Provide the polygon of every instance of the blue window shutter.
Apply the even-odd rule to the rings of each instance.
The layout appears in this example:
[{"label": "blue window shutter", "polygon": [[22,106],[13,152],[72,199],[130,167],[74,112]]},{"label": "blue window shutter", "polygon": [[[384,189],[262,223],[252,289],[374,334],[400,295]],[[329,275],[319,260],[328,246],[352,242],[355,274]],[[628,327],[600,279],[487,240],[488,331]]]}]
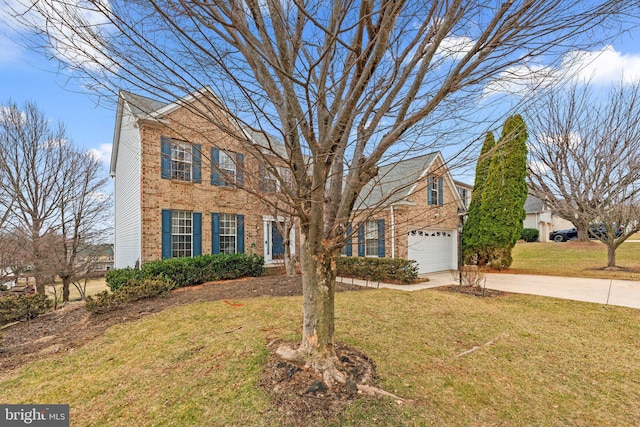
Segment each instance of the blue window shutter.
[{"label": "blue window shutter", "polygon": [[364,224],[361,224],[358,229],[358,256],[363,257],[365,256],[365,235]]},{"label": "blue window shutter", "polygon": [[378,257],[385,257],[385,223],[384,219],[380,219],[377,221],[378,235]]},{"label": "blue window shutter", "polygon": [[237,248],[237,253],[243,253],[245,252],[244,241],[244,215],[238,215],[236,216],[237,226],[236,238]]},{"label": "blue window shutter", "polygon": [[346,248],[346,255],[348,256],[352,256],[352,237],[350,236],[352,232],[352,229],[351,224],[348,224],[346,233],[347,235],[347,240],[345,244]]},{"label": "blue window shutter", "polygon": [[193,239],[192,241],[193,247],[192,256],[198,256],[202,254],[202,214],[198,212],[192,212],[192,228]]},{"label": "blue window shutter", "polygon": [[433,177],[430,175],[429,174],[428,181],[428,188],[427,194],[428,200],[428,205],[433,205],[432,196],[432,189]]},{"label": "blue window shutter", "polygon": [[201,183],[201,162],[202,154],[201,150],[202,148],[201,144],[192,144],[192,158],[193,164],[192,177],[192,181],[196,183]]},{"label": "blue window shutter", "polygon": [[442,206],[444,205],[443,200],[443,177],[440,177],[438,181],[438,205]]},{"label": "blue window shutter", "polygon": [[218,167],[219,167],[219,149],[215,148],[211,148],[211,154],[210,152],[211,162],[211,184],[218,186],[222,185],[221,179],[220,179]]},{"label": "blue window shutter", "polygon": [[244,164],[244,155],[241,153],[236,153],[236,180],[237,184],[242,185],[244,184],[243,172]]},{"label": "blue window shutter", "polygon": [[166,179],[171,179],[171,140],[167,137],[161,136],[161,178]]},{"label": "blue window shutter", "polygon": [[172,211],[164,209],[162,211],[162,258],[164,259],[172,257]]},{"label": "blue window shutter", "polygon": [[211,213],[212,227],[212,254],[220,254],[220,217],[219,213]]}]

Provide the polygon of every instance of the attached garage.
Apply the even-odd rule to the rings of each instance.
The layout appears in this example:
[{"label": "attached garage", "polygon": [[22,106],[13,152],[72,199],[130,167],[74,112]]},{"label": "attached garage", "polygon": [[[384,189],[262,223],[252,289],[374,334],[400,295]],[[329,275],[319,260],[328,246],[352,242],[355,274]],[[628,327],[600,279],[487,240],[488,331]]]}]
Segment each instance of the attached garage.
[{"label": "attached garage", "polygon": [[424,230],[413,230],[408,232],[408,258],[417,262],[420,274],[456,269],[457,268],[456,239],[457,230],[446,230],[426,229]]}]

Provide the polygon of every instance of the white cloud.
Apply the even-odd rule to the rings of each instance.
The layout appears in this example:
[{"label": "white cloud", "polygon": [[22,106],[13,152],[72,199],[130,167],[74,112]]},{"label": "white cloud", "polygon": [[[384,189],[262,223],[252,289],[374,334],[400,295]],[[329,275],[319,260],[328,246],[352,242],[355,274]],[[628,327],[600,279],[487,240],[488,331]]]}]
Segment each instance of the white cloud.
[{"label": "white cloud", "polygon": [[608,45],[597,51],[580,51],[574,52],[566,56],[563,60],[562,69],[567,71],[567,75],[575,79],[589,81],[595,84],[600,84],[605,85],[620,82],[622,78],[625,83],[640,79],[640,54],[623,54],[610,45]]},{"label": "white cloud", "polygon": [[102,144],[97,148],[92,148],[88,150],[88,153],[91,157],[108,165],[111,159],[112,144]]},{"label": "white cloud", "polygon": [[464,36],[450,36],[443,39],[437,50],[436,55],[453,60],[460,60],[472,49],[475,43],[471,38]]},{"label": "white cloud", "polygon": [[566,54],[557,68],[541,65],[533,65],[527,64],[510,67],[501,73],[498,78],[487,84],[483,92],[484,97],[502,93],[523,95],[542,87],[549,87],[562,81],[575,81],[579,83],[589,82],[593,84],[603,86],[621,82],[629,83],[640,79],[640,54],[622,54],[612,46],[608,45],[599,50],[591,51],[576,51]]},{"label": "white cloud", "polygon": [[554,80],[556,72],[552,68],[540,65],[521,64],[515,66],[509,67],[497,76],[497,78],[488,83],[483,90],[483,97],[488,97],[492,95],[503,93],[517,95],[523,95],[532,91],[540,87],[548,87]]}]

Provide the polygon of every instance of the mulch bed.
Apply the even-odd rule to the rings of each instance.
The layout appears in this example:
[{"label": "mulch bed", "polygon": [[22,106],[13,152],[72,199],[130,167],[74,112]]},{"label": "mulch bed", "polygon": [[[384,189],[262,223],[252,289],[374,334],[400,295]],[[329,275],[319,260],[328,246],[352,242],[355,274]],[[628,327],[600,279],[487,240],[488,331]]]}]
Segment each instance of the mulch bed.
[{"label": "mulch bed", "polygon": [[475,296],[482,297],[488,297],[492,298],[505,296],[511,294],[503,291],[482,288],[471,286],[449,285],[440,287],[434,289],[441,291],[452,292]]},{"label": "mulch bed", "polygon": [[[130,321],[173,307],[203,301],[228,300],[250,298],[264,296],[287,296],[302,295],[301,277],[288,277],[280,275],[269,275],[256,278],[246,278],[230,281],[214,282],[192,287],[178,289],[166,297],[160,297],[126,304],[110,312],[92,315],[83,308],[83,303],[78,302],[69,304],[63,308],[31,320],[7,325],[0,330],[0,376],[26,363],[45,358],[58,353],[70,353],[100,335],[111,326]],[[336,291],[359,291],[367,288],[353,285],[336,283]]]}]

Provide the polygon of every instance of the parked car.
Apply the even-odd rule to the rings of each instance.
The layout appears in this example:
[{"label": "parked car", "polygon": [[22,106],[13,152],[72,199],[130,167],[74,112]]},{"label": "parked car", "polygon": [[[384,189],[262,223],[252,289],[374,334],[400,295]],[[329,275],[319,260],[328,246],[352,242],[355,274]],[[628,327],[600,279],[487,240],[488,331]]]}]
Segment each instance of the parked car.
[{"label": "parked car", "polygon": [[[554,231],[550,233],[549,238],[550,240],[558,242],[564,242],[570,240],[577,239],[578,232],[576,228],[570,228],[572,229],[560,230]],[[590,226],[589,231],[589,238],[593,239],[598,238],[606,238],[607,234],[606,227],[602,224],[595,224]],[[617,238],[623,235],[624,229],[623,227],[618,227],[615,234]]]}]

